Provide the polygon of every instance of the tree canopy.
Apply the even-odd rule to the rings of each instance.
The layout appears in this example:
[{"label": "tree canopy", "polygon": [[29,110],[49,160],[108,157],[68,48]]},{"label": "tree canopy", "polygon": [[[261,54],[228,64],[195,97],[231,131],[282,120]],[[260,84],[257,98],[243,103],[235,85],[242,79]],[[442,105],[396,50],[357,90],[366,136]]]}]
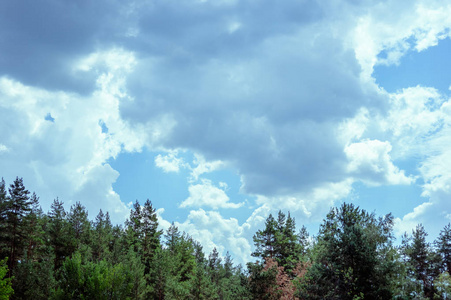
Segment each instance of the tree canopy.
[{"label": "tree canopy", "polygon": [[256,260],[247,263],[247,268],[234,264],[234,258],[227,252],[223,257],[216,247],[209,253],[204,252],[202,245],[185,232],[181,232],[175,223],[165,230],[160,228],[156,209],[148,198],[144,203],[135,202],[124,225],[113,225],[108,212],[100,210],[92,221],[88,219],[88,210],[78,201],[66,212],[63,202],[56,197],[48,213],[42,212],[38,196],[26,189],[22,179],[17,177],[8,189],[2,178],[0,187],[0,299],[241,299],[447,299],[451,293],[451,224],[446,225],[432,244],[427,242],[425,228],[420,224],[409,234],[404,235],[401,245],[395,247],[393,233],[393,216],[389,214],[379,217],[351,204],[345,204],[331,209],[322,223],[316,236],[310,237],[304,226],[296,227],[295,219],[289,214],[279,211],[275,217],[270,213],[263,226],[253,236],[254,248],[252,255]]}]

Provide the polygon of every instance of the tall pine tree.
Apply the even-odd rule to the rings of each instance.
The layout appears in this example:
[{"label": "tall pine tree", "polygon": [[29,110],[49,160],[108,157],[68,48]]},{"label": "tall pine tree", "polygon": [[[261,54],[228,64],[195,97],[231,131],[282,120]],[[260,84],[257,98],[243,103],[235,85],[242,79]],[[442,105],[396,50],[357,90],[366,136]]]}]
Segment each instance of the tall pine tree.
[{"label": "tall pine tree", "polygon": [[27,239],[26,217],[31,211],[31,207],[32,203],[29,196],[30,192],[24,186],[22,178],[17,177],[10,186],[9,191],[9,197],[6,198],[6,223],[5,221],[6,243],[9,257],[8,264],[8,268],[11,275],[18,261],[23,253]]}]

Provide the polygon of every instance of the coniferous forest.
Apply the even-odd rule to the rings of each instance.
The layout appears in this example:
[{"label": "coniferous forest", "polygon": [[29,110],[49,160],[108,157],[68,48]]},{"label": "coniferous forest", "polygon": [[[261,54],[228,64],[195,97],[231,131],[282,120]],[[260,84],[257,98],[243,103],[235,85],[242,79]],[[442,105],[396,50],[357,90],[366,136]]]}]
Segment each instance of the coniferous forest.
[{"label": "coniferous forest", "polygon": [[189,233],[180,232],[174,224],[164,232],[159,229],[156,210],[148,199],[143,205],[136,201],[124,225],[112,225],[108,212],[99,211],[94,220],[90,222],[86,208],[78,202],[65,212],[62,201],[55,199],[48,214],[40,208],[38,196],[26,189],[20,177],[8,186],[0,180],[0,299],[259,299],[451,299],[451,225],[446,225],[432,244],[427,242],[427,233],[420,223],[412,233],[403,235],[402,243],[394,244],[392,215],[377,216],[351,204],[344,204],[336,208],[332,208],[322,223],[316,236],[310,238],[304,226],[297,232],[294,218],[280,211],[277,216],[269,215],[263,227],[253,237],[255,261],[244,266],[233,264],[233,259],[228,253],[222,258],[216,249],[205,254],[201,245],[190,237]]}]

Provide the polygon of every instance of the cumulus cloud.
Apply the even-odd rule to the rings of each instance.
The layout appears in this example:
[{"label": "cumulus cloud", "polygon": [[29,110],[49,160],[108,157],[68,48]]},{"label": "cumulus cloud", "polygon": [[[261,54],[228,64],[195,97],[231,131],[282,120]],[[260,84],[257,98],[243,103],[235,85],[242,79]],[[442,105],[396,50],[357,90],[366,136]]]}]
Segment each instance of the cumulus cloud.
[{"label": "cumulus cloud", "polygon": [[224,163],[221,161],[206,161],[204,157],[203,156],[199,154],[195,154],[195,158],[193,162],[193,166],[191,168],[192,172],[191,170],[190,181],[194,182],[198,180],[201,175],[212,172],[221,168],[224,167]]},{"label": "cumulus cloud", "polygon": [[171,152],[167,155],[163,156],[159,153],[155,158],[155,165],[160,168],[165,172],[167,173],[171,172],[175,172],[178,173],[180,169],[181,168],[186,167],[186,165],[183,160],[182,158],[178,158],[177,155],[177,151],[172,151],[174,152]]},{"label": "cumulus cloud", "polygon": [[[381,2],[365,1],[158,1],[79,1],[72,3],[45,1],[24,4],[20,1],[3,1],[0,5],[0,38],[3,42],[0,70],[0,166],[6,179],[23,175],[30,188],[37,191],[46,207],[56,195],[68,204],[85,200],[95,212],[100,205],[106,206],[120,223],[127,209],[111,187],[119,175],[107,162],[121,153],[146,150],[169,151],[155,157],[155,165],[167,172],[179,172],[182,167],[190,170],[189,195],[179,206],[196,208],[180,226],[192,231],[209,246],[220,245],[219,237],[246,257],[250,249],[246,239],[269,213],[283,207],[305,219],[316,220],[337,201],[349,195],[356,180],[371,185],[414,183],[414,175],[405,173],[396,163],[401,158],[420,157],[419,175],[424,182],[425,204],[404,218],[406,223],[441,209],[449,216],[444,200],[449,194],[449,173],[441,162],[449,160],[449,102],[432,87],[410,87],[391,95],[376,85],[372,70],[377,64],[396,65],[408,51],[423,51],[449,36],[451,25],[451,5],[446,2],[418,0],[407,6],[395,0]],[[233,219],[224,219],[217,210],[240,207],[243,203],[233,203],[222,186],[202,178],[208,173],[224,167],[235,169],[242,179],[241,192],[257,196],[257,208],[242,226]],[[195,153],[195,161],[190,165],[177,156],[177,150]]]},{"label": "cumulus cloud", "polygon": [[345,148],[345,152],[349,159],[348,172],[356,178],[370,184],[380,185],[381,184],[409,184],[414,180],[405,176],[404,171],[398,169],[391,160],[389,154],[392,148],[389,142],[384,142],[377,140],[365,140],[360,142],[350,144]]},{"label": "cumulus cloud", "polygon": [[409,87],[390,95],[390,109],[386,118],[380,120],[380,125],[383,131],[389,132],[395,145],[395,157],[411,156],[420,153],[427,155],[428,150],[422,147],[428,144],[429,137],[440,131],[443,126],[446,113],[441,107],[445,102],[444,98],[435,88],[417,86],[415,87]]},{"label": "cumulus cloud", "polygon": [[180,205],[181,208],[188,207],[210,207],[214,209],[225,208],[238,208],[244,205],[244,203],[231,203],[229,198],[224,190],[217,187],[213,185],[211,181],[206,179],[202,179],[200,184],[189,185],[189,197],[183,201]]},{"label": "cumulus cloud", "polygon": [[448,200],[451,195],[451,176],[446,166],[451,162],[451,152],[449,148],[451,141],[451,117],[450,100],[433,88],[417,86],[405,89],[391,96],[391,109],[386,120],[381,122],[381,127],[392,134],[397,153],[395,157],[417,157],[421,158],[418,168],[418,177],[422,182],[424,202],[402,217],[398,218],[396,227],[398,233],[409,232],[419,223],[423,223],[429,230],[433,239],[438,234],[439,230],[445,226],[449,221],[447,217],[450,213]]},{"label": "cumulus cloud", "polygon": [[[128,64],[119,64],[123,67],[108,67],[99,73],[96,90],[89,97],[64,91],[51,91],[26,85],[5,77],[0,77],[0,112],[1,116],[0,124],[3,129],[0,133],[0,137],[5,148],[11,149],[0,157],[3,172],[2,176],[11,181],[17,176],[25,177],[26,187],[37,192],[45,209],[49,208],[52,200],[58,196],[66,204],[66,208],[78,201],[87,207],[92,214],[96,214],[100,209],[109,210],[114,222],[123,222],[128,210],[111,187],[119,174],[106,163],[109,158],[116,157],[124,148],[134,152],[142,148],[143,142],[139,135],[139,130],[132,130],[119,116],[118,101],[123,95],[120,91],[123,85],[124,71]],[[47,114],[52,116],[53,122],[46,121]],[[102,126],[107,126],[108,132],[103,131]]]},{"label": "cumulus cloud", "polygon": [[420,0],[408,6],[396,1],[386,1],[373,6],[359,17],[357,25],[350,31],[349,38],[349,42],[355,50],[356,56],[363,70],[362,75],[363,78],[370,79],[375,65],[380,64],[390,65],[393,64],[398,64],[401,57],[411,50],[422,51],[437,44],[439,40],[449,37],[449,29],[451,26],[451,5],[443,1],[435,1],[433,2]]},{"label": "cumulus cloud", "polygon": [[201,209],[190,211],[186,221],[182,223],[176,223],[180,230],[188,232],[196,240],[202,243],[205,253],[210,253],[215,247],[223,256],[228,249],[236,259],[236,263],[246,263],[252,259],[250,255],[252,249],[250,242],[253,232],[249,230],[250,226],[246,223],[241,226],[235,218],[224,218],[218,211],[207,211]]}]

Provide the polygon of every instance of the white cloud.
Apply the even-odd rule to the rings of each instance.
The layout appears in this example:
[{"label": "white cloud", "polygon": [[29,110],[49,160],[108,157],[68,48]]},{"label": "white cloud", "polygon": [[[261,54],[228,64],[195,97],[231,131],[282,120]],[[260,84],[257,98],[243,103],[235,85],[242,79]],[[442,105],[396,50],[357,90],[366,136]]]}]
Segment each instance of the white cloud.
[{"label": "white cloud", "polygon": [[346,145],[352,142],[359,140],[362,136],[366,130],[370,119],[369,111],[365,108],[361,108],[352,118],[348,118],[343,121],[337,128],[337,134],[340,138],[342,144]]},{"label": "white cloud", "polygon": [[444,123],[445,113],[442,108],[444,104],[444,99],[435,88],[417,86],[411,87],[390,95],[390,109],[386,118],[380,120],[381,130],[389,133],[395,146],[395,157],[403,157],[420,154],[426,155],[428,152],[427,146],[429,137],[441,129]]},{"label": "white cloud", "polygon": [[[119,112],[119,99],[126,96],[124,87],[125,83],[125,73],[129,72],[129,60],[114,60],[107,63],[106,67],[98,68],[93,57],[89,60],[93,66],[88,72],[98,72],[97,89],[90,95],[81,95],[59,91],[51,91],[24,85],[18,82],[4,77],[0,78],[0,125],[5,129],[0,132],[3,147],[11,149],[0,157],[0,165],[6,179],[11,180],[17,176],[24,177],[26,187],[39,195],[44,209],[49,209],[52,199],[58,197],[66,204],[66,208],[78,201],[87,207],[93,218],[100,208],[109,211],[114,222],[122,223],[128,213],[128,209],[113,190],[112,186],[119,174],[105,162],[110,158],[114,158],[122,151],[138,151],[143,147],[145,139],[138,128],[132,128],[121,119]],[[117,57],[115,49],[112,54],[107,52],[94,56],[98,60]],[[49,114],[54,118],[53,122],[46,121],[45,117]],[[100,123],[108,128],[108,132],[103,132]],[[133,57],[133,55],[122,52],[123,57]]]},{"label": "white cloud", "polygon": [[357,179],[371,185],[390,184],[409,184],[413,182],[413,178],[407,177],[404,172],[395,166],[391,160],[389,153],[392,148],[389,142],[384,142],[377,140],[365,140],[360,142],[350,144],[345,148],[345,152],[349,160],[348,172]]},{"label": "white cloud", "polygon": [[182,158],[177,157],[178,153],[177,151],[170,151],[167,155],[163,156],[160,154],[157,155],[155,159],[155,163],[157,167],[162,168],[165,173],[173,172],[177,173],[181,170],[179,169],[187,167],[186,163],[184,162]]},{"label": "white cloud", "polygon": [[181,208],[188,207],[202,207],[206,206],[214,209],[225,208],[232,208],[236,209],[244,205],[244,203],[231,203],[229,198],[223,189],[221,189],[213,185],[211,181],[206,179],[202,179],[200,184],[189,185],[189,197],[183,201],[180,205]]},{"label": "white cloud", "polygon": [[[106,162],[123,151],[170,150],[155,158],[155,164],[166,172],[177,172],[182,168],[191,169],[189,196],[180,207],[237,208],[244,204],[231,203],[226,191],[227,185],[199,179],[205,174],[226,166],[236,170],[243,182],[242,191],[257,196],[258,207],[241,227],[232,219],[224,220],[218,212],[193,211],[184,226],[195,232],[210,246],[223,243],[208,231],[208,226],[225,229],[227,236],[215,231],[230,246],[249,252],[243,231],[254,230],[270,212],[286,208],[305,220],[319,220],[334,203],[351,194],[353,181],[362,181],[368,184],[410,184],[414,180],[396,165],[397,159],[414,157],[421,160],[419,175],[425,182],[423,195],[429,197],[429,202],[404,218],[407,223],[425,219],[426,212],[449,212],[446,200],[449,195],[450,176],[445,164],[450,158],[449,102],[433,88],[412,87],[391,95],[374,84],[373,67],[379,64],[398,64],[408,51],[424,51],[449,35],[451,24],[451,6],[448,2],[419,0],[407,5],[398,1],[289,1],[265,3],[257,1],[209,1],[155,2],[151,7],[145,1],[111,4],[99,0],[84,9],[60,11],[11,5],[11,9],[29,15],[22,27],[3,16],[11,11],[0,12],[0,28],[8,28],[0,68],[0,168],[9,181],[17,175],[23,176],[28,187],[40,194],[46,208],[56,195],[67,203],[88,201],[93,212],[101,205],[113,210],[118,222],[126,210],[111,186],[119,175]],[[197,155],[190,167],[170,149],[185,149]],[[62,38],[59,22],[64,22],[66,38]],[[46,11],[54,17],[42,18],[39,11]],[[54,119],[54,123],[44,120],[49,113]],[[30,26],[36,18],[43,26]],[[108,127],[108,132],[103,132],[98,122]]]},{"label": "white cloud", "polygon": [[413,229],[419,224],[420,224],[422,219],[424,222],[424,215],[427,214],[433,204],[429,202],[426,202],[416,207],[415,207],[413,211],[407,214],[402,218],[395,218],[394,223],[394,228],[395,232],[398,237],[403,235],[404,233],[411,234]]},{"label": "white cloud", "polygon": [[199,178],[202,174],[209,173],[210,173],[221,168],[225,165],[223,162],[218,160],[214,161],[206,161],[204,157],[203,156],[199,154],[195,154],[195,158],[193,162],[194,167],[193,165],[191,168],[191,175],[190,181],[194,182],[199,180]]},{"label": "white cloud", "polygon": [[326,183],[320,186],[318,186],[306,192],[280,196],[269,197],[261,195],[258,196],[256,202],[261,206],[255,210],[252,216],[248,219],[247,223],[261,223],[270,213],[275,214],[280,210],[284,212],[289,211],[299,222],[306,223],[321,221],[325,215],[335,203],[341,199],[348,197],[352,191],[353,179],[347,178],[341,182],[335,183]]},{"label": "white cloud", "polygon": [[445,226],[449,221],[447,217],[450,213],[449,200],[451,196],[451,173],[447,167],[451,162],[451,152],[448,147],[451,143],[451,117],[450,100],[433,88],[417,86],[405,89],[391,96],[391,108],[386,119],[381,122],[381,129],[392,134],[397,157],[404,158],[413,157],[420,160],[418,167],[418,177],[424,182],[422,196],[428,199],[401,218],[397,218],[395,229],[399,236],[406,231],[410,233],[415,226],[420,223],[424,224],[430,234],[430,238],[434,239],[438,234],[439,230]]},{"label": "white cloud", "polygon": [[240,226],[238,222],[235,218],[224,219],[220,213],[215,211],[205,211],[202,209],[190,211],[186,221],[182,223],[176,223],[180,230],[187,232],[196,240],[200,242],[204,247],[204,251],[207,255],[216,247],[223,256],[228,249],[235,259],[235,263],[245,263],[251,260],[251,246],[249,242],[251,239],[253,232],[249,230],[250,227],[244,224]]},{"label": "white cloud", "polygon": [[[417,1],[407,6],[400,2],[391,0],[373,6],[368,12],[358,18],[357,25],[349,36],[351,40],[350,44],[355,49],[356,55],[363,69],[363,78],[371,78],[373,67],[377,64],[398,64],[401,57],[409,50],[413,48],[417,51],[422,51],[429,47],[436,45],[438,40],[446,38],[449,34],[449,28],[451,28],[451,6],[445,1]],[[385,57],[379,56],[382,51],[386,53]]]}]

